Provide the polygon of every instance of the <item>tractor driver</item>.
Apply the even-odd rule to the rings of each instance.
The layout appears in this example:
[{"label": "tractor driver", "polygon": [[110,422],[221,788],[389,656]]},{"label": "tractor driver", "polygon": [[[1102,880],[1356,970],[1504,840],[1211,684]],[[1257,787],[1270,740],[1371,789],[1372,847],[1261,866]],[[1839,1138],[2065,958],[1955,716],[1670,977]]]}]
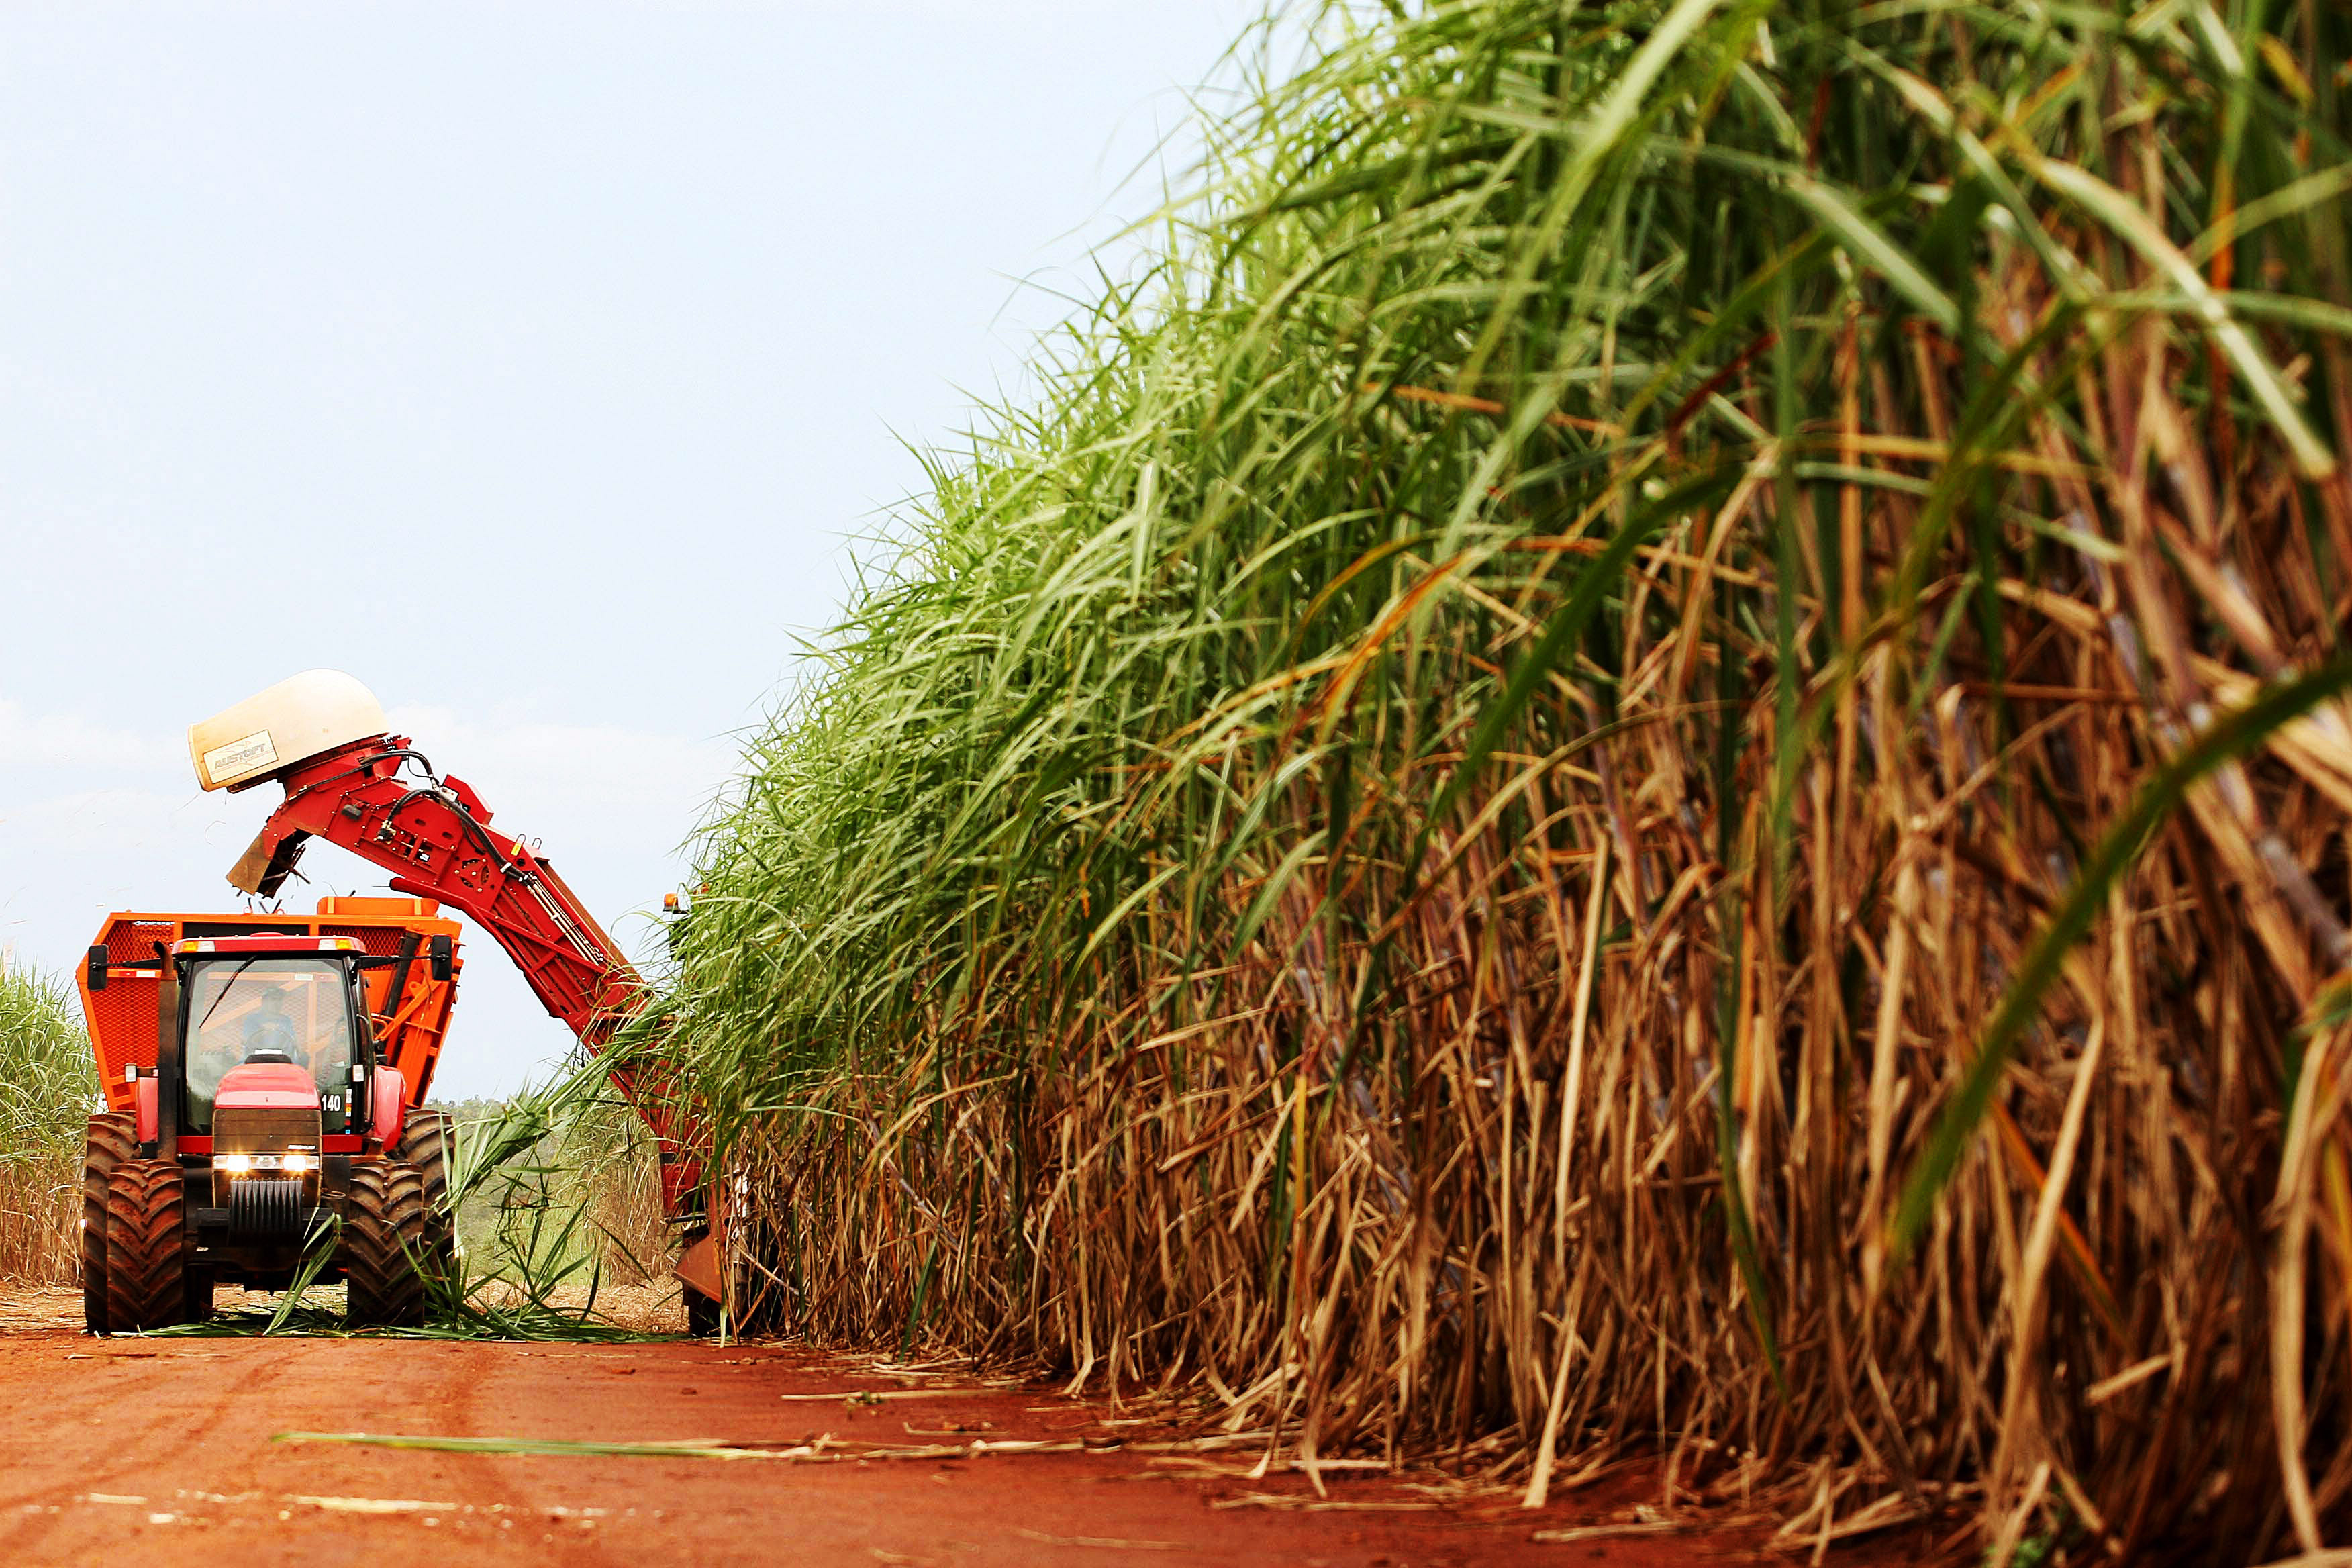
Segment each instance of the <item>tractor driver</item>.
[{"label": "tractor driver", "polygon": [[[317,1079],[333,1076],[333,1063],[323,1061],[312,1064],[314,1042],[307,1042],[288,1001],[292,986],[280,984],[264,987],[242,1022],[199,1029],[186,1068],[190,1129],[200,1131],[209,1126],[212,1105],[226,1075],[240,1063],[272,1058],[303,1067]],[[251,993],[249,982],[225,989],[219,1000]]]},{"label": "tractor driver", "polygon": [[243,1029],[243,1044],[247,1060],[262,1052],[277,1052],[289,1060],[304,1060],[293,1020],[286,1013],[281,990],[274,988],[263,994],[256,1012],[246,1020]]},{"label": "tractor driver", "polygon": [[288,1059],[296,1059],[298,1038],[292,1019],[287,1015],[280,992],[274,988],[265,991],[236,1037],[220,1028],[203,1030],[187,1068],[188,1087],[194,1126],[209,1125],[211,1105],[229,1070],[260,1052],[277,1052]]},{"label": "tractor driver", "polygon": [[341,1031],[331,1028],[324,1032],[299,1028],[286,1009],[285,997],[293,989],[289,984],[265,993],[255,1014],[245,1022],[244,1039],[247,1061],[259,1051],[276,1051],[310,1073],[322,1098],[322,1106],[331,1113],[340,1109],[348,1066]]},{"label": "tractor driver", "polygon": [[316,1037],[305,1038],[285,1008],[285,987],[265,992],[255,1013],[244,1025],[244,1044],[247,1061],[261,1052],[275,1052],[309,1071],[323,1096],[339,1090],[344,1068],[329,1041]]}]

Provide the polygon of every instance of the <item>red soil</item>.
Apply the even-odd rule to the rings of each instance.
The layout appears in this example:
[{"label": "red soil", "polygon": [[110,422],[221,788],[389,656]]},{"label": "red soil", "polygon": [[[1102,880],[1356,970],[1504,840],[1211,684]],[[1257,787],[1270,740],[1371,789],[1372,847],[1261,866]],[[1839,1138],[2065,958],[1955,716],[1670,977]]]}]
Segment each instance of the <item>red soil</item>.
[{"label": "red soil", "polygon": [[[870,1361],[792,1348],[676,1342],[617,1346],[279,1339],[94,1339],[61,1328],[0,1332],[0,1557],[10,1564],[151,1561],[243,1567],[341,1561],[507,1564],[774,1564],[1276,1563],[1362,1565],[1607,1563],[1615,1568],[1808,1560],[1762,1550],[1761,1526],[1546,1544],[1535,1532],[1632,1521],[1639,1487],[1585,1488],[1529,1513],[1508,1493],[1461,1487],[1438,1475],[1326,1474],[1326,1500],[1297,1472],[1247,1478],[1259,1451],[1149,1451],[1175,1430],[1039,1387],[988,1387],[945,1376],[889,1376]],[[802,1460],[472,1454],[272,1441],[289,1431],[798,1446],[828,1434],[835,1443]],[[1087,1443],[1088,1451],[858,1458],[857,1453],[973,1442]],[[1881,1537],[1826,1558],[1847,1568],[1909,1562],[1917,1542]],[[850,1390],[920,1395],[850,1403]]]}]

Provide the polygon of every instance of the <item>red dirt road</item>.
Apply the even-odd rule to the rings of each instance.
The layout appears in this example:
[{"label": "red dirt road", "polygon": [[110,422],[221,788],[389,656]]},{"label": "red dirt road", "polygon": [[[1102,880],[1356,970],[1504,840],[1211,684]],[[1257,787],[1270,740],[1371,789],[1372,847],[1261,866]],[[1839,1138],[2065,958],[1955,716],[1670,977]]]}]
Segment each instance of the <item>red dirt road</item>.
[{"label": "red dirt road", "polygon": [[[791,1348],[677,1342],[615,1346],[306,1339],[97,1339],[52,1328],[0,1335],[0,1563],[26,1564],[148,1561],[246,1567],[339,1561],[505,1564],[1028,1564],[1255,1563],[1345,1565],[1582,1563],[1604,1555],[1611,1566],[1791,1560],[1754,1551],[1760,1531],[1546,1545],[1531,1533],[1626,1518],[1632,1499],[1576,1494],[1535,1515],[1482,1493],[1435,1509],[1408,1477],[1326,1476],[1330,1500],[1359,1506],[1315,1512],[1306,1476],[1245,1477],[1256,1453],[1149,1451],[1172,1431],[1046,1391],[878,1373],[874,1363]],[[350,1432],[616,1442],[700,1440],[794,1447],[828,1434],[834,1441],[802,1459],[488,1455],[272,1441],[283,1433]],[[969,1444],[974,1439],[1126,1446],[1101,1451],[857,1459],[858,1450]],[[848,1403],[850,1390],[878,1390],[903,1397]]]}]

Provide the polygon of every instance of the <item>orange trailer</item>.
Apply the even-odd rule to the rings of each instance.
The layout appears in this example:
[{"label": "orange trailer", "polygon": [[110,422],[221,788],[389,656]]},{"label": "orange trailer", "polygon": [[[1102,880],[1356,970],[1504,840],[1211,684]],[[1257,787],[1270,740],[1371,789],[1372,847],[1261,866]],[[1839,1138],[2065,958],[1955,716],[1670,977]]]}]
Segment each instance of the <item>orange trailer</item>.
[{"label": "orange trailer", "polygon": [[[461,921],[441,915],[436,901],[419,897],[328,897],[319,900],[314,915],[114,912],[97,934],[79,983],[80,996],[110,1111],[128,1113],[136,1109],[131,1068],[153,1069],[158,1063],[162,971],[152,962],[183,940],[271,935],[356,938],[364,954],[396,962],[363,972],[362,979],[383,1062],[403,1074],[409,1106],[421,1107],[427,1097],[456,996]],[[445,955],[449,979],[434,978]]]}]

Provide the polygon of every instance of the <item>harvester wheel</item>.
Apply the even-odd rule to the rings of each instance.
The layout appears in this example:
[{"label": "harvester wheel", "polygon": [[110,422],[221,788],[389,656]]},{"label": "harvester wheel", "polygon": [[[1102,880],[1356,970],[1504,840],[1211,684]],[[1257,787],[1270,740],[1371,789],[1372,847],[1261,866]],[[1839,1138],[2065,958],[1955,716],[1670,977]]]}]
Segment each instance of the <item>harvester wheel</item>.
[{"label": "harvester wheel", "polygon": [[108,1184],[114,1171],[135,1155],[135,1118],[129,1112],[110,1112],[89,1117],[83,1174],[79,1244],[85,1320],[89,1332],[101,1334],[109,1331],[106,1285]]},{"label": "harvester wheel", "polygon": [[[739,1219],[732,1247],[720,1249],[718,1264],[720,1286],[730,1298],[725,1311],[727,1331],[733,1336],[767,1331],[781,1319],[780,1304],[757,1287],[755,1273],[741,1253],[746,1239]],[[723,1305],[688,1286],[682,1290],[689,1335],[698,1338],[713,1337],[720,1331]],[[698,1226],[687,1232],[683,1239],[689,1247],[709,1236],[707,1228]]]},{"label": "harvester wheel", "polygon": [[455,1234],[447,1180],[449,1120],[446,1112],[417,1109],[407,1113],[394,1157],[415,1165],[422,1176],[428,1266],[446,1278],[454,1273]]},{"label": "harvester wheel", "polygon": [[107,1318],[111,1332],[135,1331],[167,1327],[185,1321],[188,1307],[185,1251],[186,1237],[184,1175],[174,1161],[132,1159],[120,1164],[110,1177],[106,1225],[107,1250],[106,1275]]},{"label": "harvester wheel", "polygon": [[342,1233],[349,1321],[353,1327],[382,1326],[420,1327],[425,1321],[425,1285],[419,1265],[429,1266],[423,1174],[413,1163],[388,1159],[355,1159],[352,1162]]}]

